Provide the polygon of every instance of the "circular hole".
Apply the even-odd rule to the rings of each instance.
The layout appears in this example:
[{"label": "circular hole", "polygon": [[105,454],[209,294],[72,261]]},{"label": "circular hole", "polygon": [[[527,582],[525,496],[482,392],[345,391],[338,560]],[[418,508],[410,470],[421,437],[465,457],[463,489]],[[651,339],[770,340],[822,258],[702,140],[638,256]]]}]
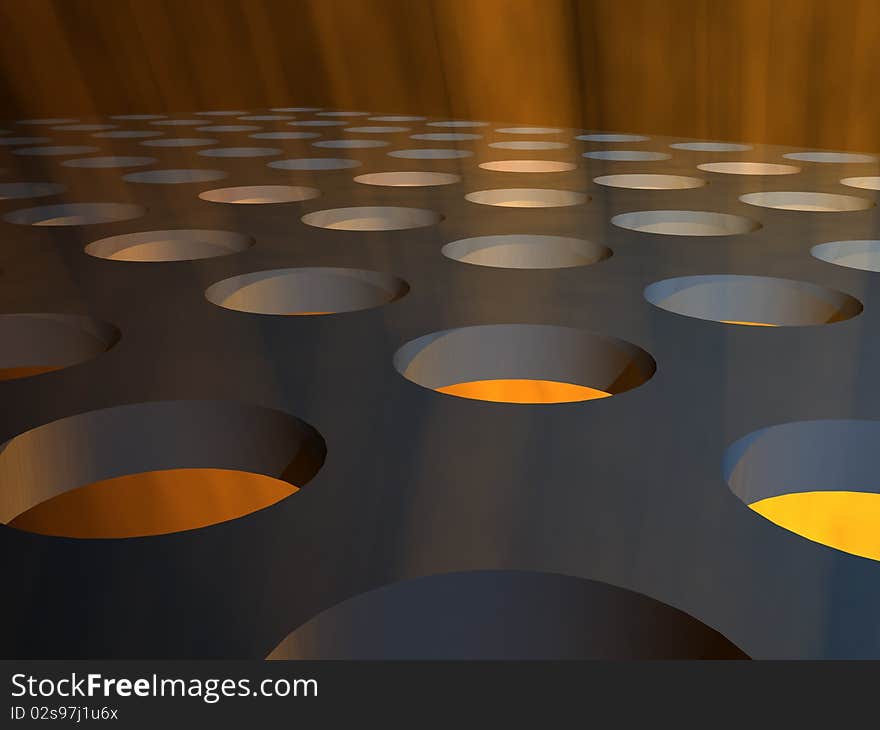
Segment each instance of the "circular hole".
[{"label": "circular hole", "polygon": [[861,303],[849,295],[810,283],[771,277],[736,275],[704,275],[666,279],[650,285],[644,291],[645,298],[652,304],[662,309],[689,317],[737,325],[772,327],[777,326],[801,326],[827,324],[845,320],[858,315],[862,310]]},{"label": "circular hole", "polygon": [[201,156],[212,157],[235,158],[251,158],[269,156],[281,154],[282,150],[277,148],[261,147],[237,147],[233,148],[214,148],[206,150],[202,150],[197,153]]},{"label": "circular hole", "polygon": [[470,133],[425,133],[409,135],[411,139],[430,141],[455,141],[474,140],[482,138],[482,135]]},{"label": "circular hole", "polygon": [[131,404],[79,414],[30,430],[6,442],[0,456],[0,478],[11,485],[0,494],[0,520],[14,528],[40,534],[76,538],[126,538],[165,534],[203,527],[242,517],[280,501],[305,485],[321,468],[327,450],[321,437],[310,425],[284,412],[239,403],[218,401],[168,401]]},{"label": "circular hole", "polygon": [[614,161],[655,161],[668,159],[672,156],[666,153],[649,151],[627,150],[600,150],[583,153],[583,157],[587,158]]},{"label": "circular hole", "polygon": [[262,132],[249,135],[251,138],[258,139],[311,139],[322,136],[318,133],[300,132]]},{"label": "circular hole", "polygon": [[205,116],[237,116],[247,114],[247,111],[241,110],[221,110],[219,111],[207,111],[195,112],[196,115]]},{"label": "circular hole", "polygon": [[345,149],[360,149],[384,147],[389,145],[389,142],[382,140],[364,140],[352,139],[350,140],[328,140],[311,143],[316,147],[336,149],[334,148]]},{"label": "circular hole", "polygon": [[352,231],[380,231],[399,230],[429,226],[439,223],[443,217],[434,211],[423,209],[403,207],[358,206],[317,211],[304,215],[301,220],[308,225],[322,228]]},{"label": "circular hole", "polygon": [[752,175],[781,175],[794,174],[800,172],[800,168],[792,165],[752,162],[713,162],[700,164],[696,167],[701,170],[725,174]]},{"label": "circular hole", "polygon": [[148,138],[161,136],[164,132],[156,131],[122,130],[124,131],[100,132],[91,136],[98,138]]},{"label": "circular hole", "polygon": [[252,131],[258,131],[262,128],[257,125],[236,125],[211,125],[199,127],[196,128],[197,131],[208,132],[215,132],[226,133]]},{"label": "circular hole", "polygon": [[599,581],[543,572],[493,570],[436,574],[399,582],[362,593],[327,609],[294,630],[269,653],[269,660],[507,660],[748,659],[747,655],[719,633],[684,612],[646,596]]},{"label": "circular hole", "polygon": [[412,149],[396,150],[388,153],[388,155],[396,158],[409,159],[458,159],[472,156],[473,152],[466,150],[442,149],[423,148],[419,149]]},{"label": "circular hole", "polygon": [[549,269],[573,267],[593,264],[611,256],[611,250],[604,246],[585,240],[568,237],[544,235],[512,234],[475,237],[458,240],[445,245],[441,251],[446,257],[465,263],[491,267],[521,269]]},{"label": "circular hole", "polygon": [[71,125],[63,125],[50,127],[54,130],[75,131],[87,131],[98,132],[107,130],[116,129],[119,125],[97,124],[73,124]]},{"label": "circular hole", "polygon": [[718,142],[685,142],[681,143],[673,143],[668,146],[675,149],[696,151],[709,152],[724,152],[745,151],[753,149],[751,145],[745,144]]},{"label": "circular hole", "polygon": [[0,314],[0,337],[4,344],[0,356],[0,380],[10,380],[28,377],[61,369],[89,361],[113,347],[120,338],[120,333],[114,326],[87,316],[44,313]]},{"label": "circular hole", "polygon": [[619,188],[653,190],[665,190],[697,188],[706,185],[706,181],[699,178],[677,175],[655,174],[617,174],[601,176],[594,178],[595,183],[605,186]]},{"label": "circular hole", "polygon": [[238,117],[239,120],[244,121],[281,121],[290,120],[295,118],[287,115],[248,115],[244,116]]},{"label": "circular hole", "polygon": [[595,134],[584,134],[576,136],[575,139],[583,141],[620,143],[648,141],[649,137],[641,135],[631,134],[603,133],[597,133]]},{"label": "circular hole", "polygon": [[739,197],[741,201],[756,206],[784,210],[822,212],[835,212],[864,210],[875,206],[872,201],[854,196],[812,192],[772,191],[774,192],[758,192],[745,194]]},{"label": "circular hole", "polygon": [[253,245],[252,239],[239,233],[219,230],[185,229],[149,231],[114,236],[97,240],[88,244],[85,248],[86,253],[97,258],[133,262],[160,262],[194,260],[229,255],[243,251]]},{"label": "circular hole", "polygon": [[347,127],[344,131],[352,133],[393,133],[410,131],[410,127],[392,126],[358,126],[354,127]]},{"label": "circular hole", "polygon": [[784,153],[783,157],[794,160],[821,163],[868,163],[876,161],[876,157],[872,155],[837,152],[807,152]]},{"label": "circular hole", "polygon": [[195,147],[211,145],[216,144],[219,140],[206,138],[171,138],[169,139],[160,139],[143,141],[140,144],[147,146],[176,148]]},{"label": "circular hole", "polygon": [[549,127],[508,127],[506,128],[500,128],[495,130],[496,133],[513,134],[521,134],[525,135],[532,134],[554,134],[561,133],[563,130],[559,128]]},{"label": "circular hole", "polygon": [[67,160],[61,163],[63,166],[79,168],[112,168],[133,167],[149,165],[157,162],[156,158],[143,156],[107,156],[101,157],[82,158]]},{"label": "circular hole", "polygon": [[368,116],[369,112],[345,111],[321,111],[316,113],[316,116],[343,117],[353,117]]},{"label": "circular hole", "polygon": [[567,327],[529,324],[497,324],[465,327],[432,333],[409,342],[398,350],[394,357],[395,368],[407,379],[425,388],[467,399],[520,404],[547,404],[585,401],[609,397],[642,385],[653,376],[657,365],[646,352],[633,345],[618,339]]},{"label": "circular hole", "polygon": [[118,120],[145,121],[152,120],[164,119],[165,115],[145,114],[130,114],[126,115],[119,115],[111,116],[111,119]]},{"label": "circular hole", "polygon": [[0,185],[0,200],[5,200],[48,196],[57,194],[65,190],[66,186],[60,184],[50,183],[6,183]]},{"label": "circular hole", "polygon": [[115,203],[78,203],[41,206],[13,211],[4,216],[5,220],[14,224],[44,226],[61,226],[86,225],[122,221],[140,217],[146,213],[146,209],[138,205]]},{"label": "circular hole", "polygon": [[30,145],[43,143],[51,141],[51,139],[46,137],[5,137],[0,139],[0,146]]},{"label": "circular hole", "polygon": [[500,149],[517,150],[539,150],[562,149],[568,147],[567,143],[550,141],[532,140],[518,140],[516,141],[511,141],[493,142],[489,144],[489,147]]},{"label": "circular hole", "polygon": [[43,125],[64,124],[77,123],[79,120],[71,118],[44,118],[42,119],[34,119],[20,120],[16,123],[27,125]]},{"label": "circular hole", "polygon": [[151,122],[151,124],[163,126],[192,126],[204,124],[204,120],[192,119],[168,119],[164,120]]},{"label": "circular hole", "polygon": [[99,151],[99,148],[90,146],[75,146],[54,146],[36,147],[20,148],[13,151],[13,154],[29,156],[56,156],[86,154]]},{"label": "circular hole", "polygon": [[321,192],[315,188],[299,186],[268,185],[270,186],[251,186],[223,188],[205,191],[199,194],[199,198],[212,202],[236,204],[264,204],[298,202],[319,197]]},{"label": "circular hole", "polygon": [[583,204],[589,201],[589,196],[574,191],[539,188],[514,188],[477,191],[465,195],[466,199],[471,202],[486,205],[509,207],[539,208],[550,207],[559,207]]},{"label": "circular hole", "polygon": [[301,112],[315,112],[320,110],[322,108],[312,107],[286,107],[284,108],[271,108],[270,111],[277,112],[290,112],[294,113]]},{"label": "circular hole", "polygon": [[408,284],[399,278],[380,272],[341,268],[290,268],[261,271],[232,277],[213,284],[205,292],[206,299],[216,305],[228,309],[249,313],[271,315],[323,315],[362,310],[382,306],[402,298],[409,290]]},{"label": "circular hole", "polygon": [[222,179],[229,175],[224,171],[201,169],[166,169],[162,170],[153,170],[141,172],[129,173],[123,176],[124,180],[135,183],[158,184],[174,184],[207,182]]},{"label": "circular hole", "polygon": [[461,121],[452,120],[448,121],[440,121],[428,122],[426,126],[453,128],[468,128],[488,126],[488,122],[474,121]]},{"label": "circular hole", "polygon": [[761,224],[751,219],[739,216],[714,212],[681,210],[650,210],[619,214],[611,218],[612,223],[623,228],[643,233],[650,233],[666,235],[695,236],[723,236],[749,233],[760,228]]},{"label": "circular hole", "polygon": [[293,126],[323,127],[334,126],[344,126],[348,123],[343,121],[321,120],[304,120],[302,121],[292,121],[287,123],[288,125]]},{"label": "circular hole", "polygon": [[815,258],[844,267],[868,271],[880,272],[880,240],[843,240],[816,245],[811,248],[811,253]]},{"label": "circular hole", "polygon": [[480,168],[492,171],[503,172],[526,173],[540,173],[563,172],[574,170],[577,166],[572,163],[558,161],[544,160],[504,160],[500,161],[491,161],[478,164]]},{"label": "circular hole", "polygon": [[360,161],[340,158],[300,158],[298,159],[290,159],[275,161],[268,163],[269,167],[277,169],[292,170],[332,170],[347,169],[357,167],[361,165]]},{"label": "circular hole", "polygon": [[369,121],[390,122],[405,122],[424,121],[426,117],[419,116],[397,115],[388,115],[384,116],[375,116],[369,117]]},{"label": "circular hole", "polygon": [[364,174],[354,177],[355,182],[370,185],[400,187],[415,187],[445,185],[461,182],[461,177],[457,174],[433,172],[411,171],[400,171],[398,172],[388,172]]},{"label": "circular hole", "polygon": [[816,420],[785,423],[758,430],[733,443],[725,452],[723,467],[725,478],[733,494],[758,514],[786,530],[814,542],[851,554],[880,561],[880,543],[877,539],[877,526],[880,522],[880,484],[876,467],[876,446],[880,437],[880,422],[868,420]]},{"label": "circular hole", "polygon": [[845,185],[852,187],[871,190],[880,190],[880,177],[874,176],[870,176],[866,177],[849,177],[841,179],[840,182]]}]

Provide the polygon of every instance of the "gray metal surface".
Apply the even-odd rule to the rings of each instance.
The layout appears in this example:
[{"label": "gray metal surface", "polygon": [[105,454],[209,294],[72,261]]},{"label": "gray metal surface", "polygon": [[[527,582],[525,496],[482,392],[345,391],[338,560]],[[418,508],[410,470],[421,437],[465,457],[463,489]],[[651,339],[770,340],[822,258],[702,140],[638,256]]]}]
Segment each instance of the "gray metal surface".
[{"label": "gray metal surface", "polygon": [[[90,133],[3,123],[18,135],[47,135],[50,145],[93,145],[101,156],[155,156],[151,169],[208,169],[226,172],[224,180],[160,185],[123,181],[124,169],[63,167],[72,156],[15,155],[16,145],[0,146],[0,182],[53,182],[68,188],[55,196],[0,201],[0,217],[29,206],[110,201],[146,207],[142,217],[93,225],[46,228],[0,221],[0,311],[85,314],[118,327],[122,337],[112,349],[86,363],[30,378],[0,382],[0,441],[70,415],[132,403],[186,399],[230,400],[284,411],[315,427],[327,444],[326,463],[304,488],[276,505],[237,520],[185,533],[123,540],[80,540],[46,537],[0,526],[4,590],[0,643],[3,655],[23,657],[263,657],[292,630],[342,600],[395,581],[449,571],[507,569],[555,572],[605,582],[642,593],[684,611],[717,630],[753,657],[880,657],[880,568],[877,563],[807,541],[764,520],[732,493],[722,475],[726,447],[758,428],[804,419],[875,419],[880,413],[880,274],[828,264],[809,255],[815,243],[877,237],[878,209],[820,213],[755,207],[737,196],[760,191],[813,191],[876,199],[876,192],[840,185],[840,178],[877,174],[877,163],[825,163],[784,159],[794,149],[760,146],[743,152],[670,149],[671,138],[614,143],[574,140],[580,129],[533,137],[568,143],[564,149],[521,150],[489,147],[530,137],[492,131],[505,123],[469,129],[483,138],[442,143],[409,139],[438,128],[408,121],[411,132],[368,135],[392,143],[384,148],[320,149],[309,139],[271,139],[282,157],[204,158],[193,148],[143,146],[137,138],[96,138]],[[396,350],[415,338],[452,327],[498,323],[552,324],[618,338],[645,350],[657,363],[656,374],[641,386],[592,402],[534,406],[473,401],[433,392],[402,377],[392,364]],[[663,278],[716,274],[773,276],[816,284],[856,297],[865,310],[844,322],[804,327],[743,327],[682,316],[648,304],[642,290]],[[358,268],[392,274],[409,284],[409,293],[386,306],[329,316],[287,317],[244,313],[213,305],[203,292],[218,281],[252,272],[304,266]],[[465,264],[442,255],[442,246],[459,239],[517,233],[585,238],[612,249],[613,255],[592,265],[553,269],[506,269]],[[172,228],[229,230],[250,236],[255,245],[237,253],[200,260],[153,263],[105,260],[84,253],[87,243],[110,236]],[[761,223],[753,232],[727,236],[677,236],[630,231],[610,223],[617,214],[658,209],[725,212]],[[390,232],[331,230],[300,222],[306,213],[360,205],[426,208],[444,216],[438,224]],[[466,193],[503,188],[547,188],[587,193],[588,203],[552,208],[495,207],[467,201]],[[264,205],[214,203],[197,197],[205,190],[255,184],[317,187],[321,196],[300,202]],[[709,185],[689,189],[635,190],[594,184],[595,176],[629,173],[673,173],[706,179]],[[463,181],[434,187],[382,187],[352,182],[355,175],[397,170],[455,172]],[[221,140],[211,147],[259,147],[251,131],[224,132],[124,121],[119,128]],[[800,165],[797,175],[747,176],[702,172],[696,165],[732,159]],[[485,171],[477,163],[510,158],[574,161],[575,170],[540,174]],[[334,156],[361,162],[351,169],[279,170],[267,161]],[[610,149],[664,152],[670,159],[631,161],[587,159],[581,153]],[[473,151],[460,159],[403,159],[387,153],[420,147]],[[358,137],[338,127],[304,127],[328,140]],[[261,132],[298,130],[276,120],[258,124]],[[297,121],[327,118],[297,112]]]}]

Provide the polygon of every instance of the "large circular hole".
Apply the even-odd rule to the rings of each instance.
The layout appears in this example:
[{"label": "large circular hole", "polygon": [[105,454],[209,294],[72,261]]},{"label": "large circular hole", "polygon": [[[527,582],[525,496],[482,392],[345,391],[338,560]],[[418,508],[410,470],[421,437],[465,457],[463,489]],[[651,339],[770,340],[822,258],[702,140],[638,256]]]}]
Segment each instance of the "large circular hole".
[{"label": "large circular hole", "polygon": [[748,193],[740,196],[741,201],[756,206],[783,210],[821,212],[838,212],[864,210],[875,206],[872,201],[859,197],[846,195],[812,192],[773,191]]},{"label": "large circular hole", "polygon": [[513,141],[490,142],[489,147],[498,149],[519,150],[541,150],[562,149],[568,147],[567,143],[562,142],[535,140],[517,140]]},{"label": "large circular hole", "polygon": [[199,198],[212,202],[235,204],[264,204],[298,202],[315,198],[320,196],[320,191],[315,188],[299,186],[266,185],[264,186],[248,186],[223,188],[205,191],[199,194]]},{"label": "large circular hole", "polygon": [[681,143],[675,143],[668,145],[674,149],[707,152],[724,152],[747,151],[752,149],[751,145],[746,144],[719,142],[683,142]]},{"label": "large circular hole", "polygon": [[572,163],[548,160],[503,160],[501,161],[491,161],[478,164],[480,168],[492,171],[501,172],[526,173],[540,173],[563,172],[574,170],[577,166]]},{"label": "large circular hole", "polygon": [[103,157],[99,157],[79,158],[65,161],[61,163],[64,166],[69,167],[95,169],[134,167],[144,166],[152,164],[157,161],[155,157],[139,156],[107,156]]},{"label": "large circular hole", "polygon": [[723,467],[725,479],[735,495],[754,511],[782,528],[814,542],[872,560],[880,560],[880,480],[876,466],[877,444],[880,440],[880,421],[862,420],[818,420],[794,422],[771,426],[754,432],[737,441],[726,450]]},{"label": "large circular hole", "polygon": [[0,185],[0,200],[4,200],[39,197],[43,197],[57,194],[65,190],[66,186],[54,183],[4,183]]},{"label": "large circular hole", "polygon": [[419,149],[413,149],[395,150],[387,154],[390,156],[405,159],[458,159],[472,156],[474,152],[467,150],[423,148]]},{"label": "large circular hole", "polygon": [[868,163],[875,162],[877,158],[873,155],[839,152],[804,151],[806,152],[784,153],[783,157],[794,160],[821,163]]},{"label": "large circular hole", "polygon": [[162,169],[124,174],[123,179],[129,182],[149,184],[180,184],[206,182],[222,179],[229,175],[225,171],[201,169]]},{"label": "large circular hole", "polygon": [[483,135],[472,133],[424,133],[420,134],[409,135],[412,139],[428,141],[463,141],[480,139]]},{"label": "large circular hole", "polygon": [[684,612],[646,596],[599,581],[542,572],[495,570],[438,574],[395,583],[354,596],[326,610],[293,631],[266,657],[271,660],[513,660],[748,659],[747,655],[719,633]]},{"label": "large circular hole", "polygon": [[379,272],[342,268],[291,268],[255,272],[237,276],[215,283],[206,290],[206,298],[214,304],[225,308],[249,313],[275,315],[323,315],[362,310],[384,305],[403,297],[409,290],[407,283],[392,275]]},{"label": "large circular hole", "polygon": [[348,139],[342,140],[325,140],[312,143],[315,147],[334,149],[362,149],[375,148],[389,146],[389,142],[382,140],[370,140]]},{"label": "large circular hole", "polygon": [[418,187],[454,184],[461,181],[461,176],[450,173],[411,171],[374,173],[359,175],[354,178],[355,182],[369,185],[399,187]]},{"label": "large circular hole", "polygon": [[719,236],[736,235],[749,233],[761,227],[759,223],[750,219],[735,215],[703,211],[673,210],[653,210],[624,213],[612,217],[612,223],[620,227],[639,232],[669,235],[694,236]]},{"label": "large circular hole", "polygon": [[512,234],[466,238],[446,244],[441,252],[449,258],[465,263],[491,267],[521,269],[551,269],[590,265],[611,256],[611,251],[606,247],[586,240],[568,237],[545,235]]},{"label": "large circular hole", "polygon": [[50,146],[21,148],[14,150],[12,154],[27,156],[59,156],[85,154],[99,151],[98,147],[79,145],[71,145],[69,146]]},{"label": "large circular hole", "polygon": [[867,271],[880,272],[880,240],[845,240],[820,244],[812,247],[811,254],[816,258],[840,266]]},{"label": "large circular hole", "polygon": [[644,292],[645,298],[652,304],[667,311],[690,317],[736,325],[771,327],[782,326],[802,326],[834,323],[854,317],[862,311],[862,304],[856,299],[844,293],[806,282],[770,277],[720,274],[681,277],[663,280],[649,285]]},{"label": "large circular hole", "polygon": [[617,174],[601,176],[594,178],[594,182],[603,186],[620,188],[652,190],[665,190],[697,188],[706,185],[706,181],[702,179],[688,176],[659,174]]},{"label": "large circular hole", "polygon": [[848,177],[840,180],[841,183],[847,186],[863,189],[874,190],[880,190],[880,177],[876,176],[865,176],[861,177]]},{"label": "large circular hole", "polygon": [[45,313],[0,314],[0,339],[4,344],[0,354],[0,380],[9,380],[33,376],[57,370],[88,361],[110,349],[119,339],[120,333],[114,326],[87,316]]},{"label": "large circular hole", "polygon": [[394,356],[394,366],[407,379],[423,387],[461,398],[520,404],[546,404],[584,401],[613,396],[641,385],[652,377],[656,368],[653,358],[640,348],[618,339],[567,327],[529,324],[498,324],[458,328],[429,334],[407,343]]},{"label": "large circular hole", "polygon": [[140,143],[145,146],[158,147],[181,148],[206,146],[216,144],[219,140],[206,138],[172,138],[168,139],[147,140]]},{"label": "large circular hole", "polygon": [[698,169],[705,171],[726,174],[749,175],[782,175],[799,173],[801,168],[791,165],[755,162],[712,162],[699,164]]},{"label": "large circular hole", "polygon": [[353,168],[362,165],[359,161],[355,160],[338,158],[300,158],[298,159],[289,159],[270,162],[268,166],[275,169],[307,171],[305,170],[336,170]]},{"label": "large circular hole", "polygon": [[0,480],[9,485],[0,495],[0,520],[15,528],[41,534],[77,538],[129,538],[178,532],[232,520],[270,506],[302,488],[319,470],[327,453],[322,437],[305,422],[279,411],[233,402],[211,401],[170,401],[124,405],[65,418],[21,434],[6,443],[0,455]]},{"label": "large circular hole", "polygon": [[538,188],[514,188],[477,191],[466,194],[465,199],[478,204],[506,207],[541,208],[548,207],[559,207],[583,204],[589,201],[588,195],[572,191]]},{"label": "large circular hole", "polygon": [[86,253],[97,258],[134,262],[159,262],[193,260],[229,255],[243,251],[253,245],[252,239],[239,233],[219,230],[185,229],[172,229],[124,234],[97,240],[88,244],[85,248]]},{"label": "large circular hole", "polygon": [[586,141],[608,143],[608,142],[617,143],[637,142],[648,141],[649,137],[641,135],[631,134],[607,133],[595,133],[593,134],[584,134],[576,136],[575,139],[582,141]]},{"label": "large circular hole", "polygon": [[587,158],[614,161],[655,161],[668,159],[672,156],[666,153],[640,150],[598,150],[583,153],[583,157]]},{"label": "large circular hole", "polygon": [[442,219],[442,215],[430,210],[404,207],[378,206],[358,206],[317,211],[304,215],[301,220],[308,225],[322,228],[351,231],[381,231],[398,230],[423,227],[438,224]]},{"label": "large circular hole", "polygon": [[265,147],[236,147],[234,148],[214,148],[206,150],[202,150],[198,152],[199,156],[225,158],[250,158],[270,156],[281,154],[282,150],[277,148]]},{"label": "large circular hole", "polygon": [[86,225],[122,221],[140,217],[146,213],[146,209],[138,205],[114,203],[80,203],[43,206],[17,210],[3,216],[9,222],[24,225],[47,226],[61,226]]}]

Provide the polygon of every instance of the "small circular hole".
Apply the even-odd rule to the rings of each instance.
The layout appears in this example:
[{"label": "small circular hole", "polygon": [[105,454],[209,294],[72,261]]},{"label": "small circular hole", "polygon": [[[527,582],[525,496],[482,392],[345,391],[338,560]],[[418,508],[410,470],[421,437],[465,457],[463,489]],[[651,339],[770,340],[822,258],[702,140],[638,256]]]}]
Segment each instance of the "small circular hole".
[{"label": "small circular hole", "polygon": [[86,253],[97,258],[133,262],[159,262],[195,260],[228,255],[243,251],[253,245],[253,239],[238,233],[219,230],[185,229],[174,229],[142,232],[119,235],[97,240],[88,244],[85,248]]},{"label": "small circular hole", "polygon": [[722,236],[746,234],[761,228],[758,222],[739,216],[714,212],[679,210],[652,210],[625,213],[614,216],[611,220],[614,225],[638,232],[668,235],[691,236]]},{"label": "small circular hole", "polygon": [[420,149],[412,149],[396,150],[388,153],[389,156],[405,159],[458,159],[472,156],[474,152],[467,150],[441,149],[422,148]]},{"label": "small circular hole", "polygon": [[880,240],[845,240],[820,244],[812,247],[811,254],[817,259],[840,266],[867,271],[880,272]]},{"label": "small circular hole", "polygon": [[288,159],[275,161],[268,163],[269,168],[288,170],[297,170],[301,171],[312,170],[333,170],[348,169],[360,166],[360,162],[356,160],[337,158],[300,158],[298,159]]},{"label": "small circular hole", "polygon": [[478,191],[466,194],[465,198],[471,202],[486,205],[505,207],[540,208],[551,207],[560,207],[583,204],[589,202],[589,196],[573,191],[538,188],[522,188],[518,189],[499,189]]},{"label": "small circular hole", "polygon": [[868,163],[875,162],[877,158],[872,155],[840,152],[817,152],[807,151],[803,152],[788,153],[783,155],[784,158],[800,161],[823,163]]},{"label": "small circular hole", "polygon": [[369,185],[399,187],[418,187],[454,184],[461,181],[461,176],[449,173],[411,171],[374,173],[359,175],[354,178],[355,182]]},{"label": "small circular hole", "polygon": [[583,157],[593,159],[613,161],[655,161],[668,159],[672,156],[666,153],[640,150],[597,150],[583,153]]},{"label": "small circular hole", "polygon": [[0,200],[6,200],[49,196],[63,192],[67,187],[63,185],[54,183],[5,183],[0,185]]},{"label": "small circular hole", "polygon": [[69,167],[95,169],[134,167],[150,165],[157,161],[155,157],[139,156],[107,156],[102,157],[78,158],[62,162],[63,166]]},{"label": "small circular hole", "polygon": [[501,161],[491,161],[478,164],[480,168],[492,171],[501,172],[524,173],[541,173],[564,172],[574,170],[577,166],[572,163],[548,160],[503,160]]},{"label": "small circular hole", "polygon": [[319,197],[320,191],[312,187],[294,186],[270,185],[268,186],[250,186],[222,188],[201,192],[198,197],[204,200],[212,202],[235,204],[266,204],[296,202],[312,199]]},{"label": "small circular hole", "polygon": [[132,183],[155,184],[180,184],[206,182],[222,179],[229,175],[225,171],[201,169],[162,169],[124,174],[123,179]]},{"label": "small circular hole", "polygon": [[238,147],[234,148],[214,148],[206,150],[202,150],[197,153],[201,156],[223,158],[252,158],[278,155],[282,153],[282,149],[267,147]]},{"label": "small circular hole", "polygon": [[498,149],[517,150],[542,150],[563,149],[569,146],[567,143],[561,142],[537,140],[517,140],[513,141],[490,142],[489,147]]},{"label": "small circular hole", "polygon": [[718,142],[683,142],[681,143],[675,143],[668,145],[674,149],[707,152],[726,152],[747,151],[752,149],[751,145],[745,144]]},{"label": "small circular hole", "polygon": [[838,212],[864,210],[875,206],[870,200],[854,196],[813,192],[772,191],[774,192],[758,192],[741,195],[740,200],[751,205],[782,210],[820,212]]},{"label": "small circular hole", "polygon": [[610,142],[615,143],[640,142],[649,140],[649,137],[641,135],[629,134],[605,133],[597,133],[595,134],[584,134],[576,136],[575,139],[582,141],[601,142],[605,143]]},{"label": "small circular hole", "polygon": [[617,174],[601,176],[594,178],[595,183],[605,186],[619,188],[653,190],[665,190],[697,188],[706,185],[706,181],[699,178],[676,175],[654,174]]},{"label": "small circular hole", "polygon": [[143,216],[147,210],[139,205],[114,203],[79,203],[42,206],[14,211],[5,215],[4,219],[14,224],[44,226],[62,226],[85,225],[122,221]]},{"label": "small circular hole", "polygon": [[794,174],[800,172],[801,168],[791,165],[755,162],[714,162],[710,163],[704,163],[697,166],[700,170],[725,174],[748,175],[781,175]]},{"label": "small circular hole", "polygon": [[491,267],[521,269],[552,269],[591,265],[611,256],[611,251],[607,247],[582,239],[558,236],[518,234],[466,238],[446,244],[442,249],[442,253],[449,258],[464,263]]},{"label": "small circular hole", "polygon": [[350,231],[388,231],[423,227],[437,224],[442,220],[442,216],[434,211],[415,208],[383,206],[358,206],[317,211],[304,215],[301,220],[308,225],[323,228]]}]

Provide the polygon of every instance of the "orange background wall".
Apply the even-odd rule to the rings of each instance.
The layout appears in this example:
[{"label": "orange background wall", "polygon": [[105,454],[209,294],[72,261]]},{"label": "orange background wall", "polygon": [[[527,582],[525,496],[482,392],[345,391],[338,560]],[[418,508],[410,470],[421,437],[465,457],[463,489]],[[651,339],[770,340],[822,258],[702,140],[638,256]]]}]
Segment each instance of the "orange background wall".
[{"label": "orange background wall", "polygon": [[880,151],[880,4],[876,0],[255,0],[0,0],[0,99],[7,117],[190,110],[229,107],[252,108],[306,104],[469,117],[843,149]]}]

